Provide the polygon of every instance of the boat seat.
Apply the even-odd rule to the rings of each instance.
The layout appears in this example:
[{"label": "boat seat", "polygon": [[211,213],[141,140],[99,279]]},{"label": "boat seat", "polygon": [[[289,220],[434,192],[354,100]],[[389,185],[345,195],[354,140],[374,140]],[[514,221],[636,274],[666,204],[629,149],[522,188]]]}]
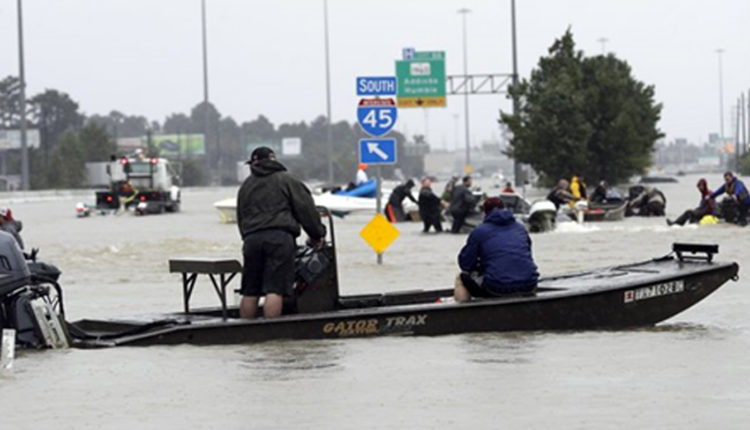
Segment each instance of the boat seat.
[{"label": "boat seat", "polygon": [[[190,313],[189,303],[198,275],[203,274],[207,275],[211,281],[214,289],[220,300],[222,312],[222,317],[225,321],[228,317],[226,294],[226,288],[235,276],[242,271],[242,266],[239,261],[234,259],[214,258],[180,258],[169,260],[169,273],[181,273],[182,277],[183,290],[184,310],[186,314]],[[217,283],[217,275],[219,279]]]}]

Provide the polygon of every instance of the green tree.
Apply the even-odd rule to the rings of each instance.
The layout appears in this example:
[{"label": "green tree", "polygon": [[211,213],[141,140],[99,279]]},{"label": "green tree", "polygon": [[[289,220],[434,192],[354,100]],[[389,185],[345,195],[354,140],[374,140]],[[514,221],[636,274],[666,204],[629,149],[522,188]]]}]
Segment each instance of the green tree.
[{"label": "green tree", "polygon": [[54,149],[50,155],[47,172],[47,183],[52,185],[56,188],[76,188],[82,186],[85,176],[85,161],[81,146],[81,142],[76,134],[70,131],[63,134],[58,145]]},{"label": "green tree", "polygon": [[9,76],[0,81],[0,128],[18,128],[20,119],[20,81],[17,77]]},{"label": "green tree", "polygon": [[602,179],[615,183],[641,172],[649,165],[654,144],[662,135],[657,126],[662,105],[655,103],[653,87],[647,86],[633,78],[628,64],[612,55],[585,58],[582,51],[576,51],[572,33],[568,31],[550,47],[548,56],[540,58],[538,67],[532,71],[530,78],[522,80],[516,88],[510,88],[509,97],[518,97],[520,108],[516,115],[501,113],[500,122],[512,132],[510,155],[520,162],[530,164],[540,175],[543,183],[548,185],[575,172],[579,172],[589,179]]},{"label": "green tree", "polygon": [[85,162],[102,161],[108,161],[111,155],[115,154],[116,150],[115,146],[105,128],[93,123],[82,128],[78,135],[82,155]]}]

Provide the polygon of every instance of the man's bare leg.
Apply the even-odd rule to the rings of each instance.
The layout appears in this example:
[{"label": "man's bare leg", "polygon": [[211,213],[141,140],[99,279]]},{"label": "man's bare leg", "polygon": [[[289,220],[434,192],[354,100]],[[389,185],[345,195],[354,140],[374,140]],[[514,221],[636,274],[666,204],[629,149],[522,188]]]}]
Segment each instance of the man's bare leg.
[{"label": "man's bare leg", "polygon": [[263,313],[264,317],[269,318],[275,318],[280,316],[282,312],[283,302],[283,296],[276,294],[270,293],[265,296],[265,302],[263,308]]},{"label": "man's bare leg", "polygon": [[461,278],[459,273],[456,278],[454,284],[454,300],[457,302],[467,302],[471,299],[471,295],[462,282]]},{"label": "man's bare leg", "polygon": [[258,296],[242,296],[239,309],[240,318],[251,319],[256,317],[258,306]]}]

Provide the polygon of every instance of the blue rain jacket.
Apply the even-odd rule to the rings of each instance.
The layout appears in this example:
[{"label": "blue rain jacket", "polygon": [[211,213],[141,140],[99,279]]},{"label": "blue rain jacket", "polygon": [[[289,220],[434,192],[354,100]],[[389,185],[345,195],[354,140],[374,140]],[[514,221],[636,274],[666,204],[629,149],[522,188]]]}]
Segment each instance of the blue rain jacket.
[{"label": "blue rain jacket", "polygon": [[508,209],[495,209],[485,216],[484,222],[472,231],[460,253],[458,259],[461,270],[465,272],[478,271],[484,276],[483,287],[498,292],[523,289],[536,285],[539,275],[531,254],[531,240],[525,228],[515,220],[514,216]]}]

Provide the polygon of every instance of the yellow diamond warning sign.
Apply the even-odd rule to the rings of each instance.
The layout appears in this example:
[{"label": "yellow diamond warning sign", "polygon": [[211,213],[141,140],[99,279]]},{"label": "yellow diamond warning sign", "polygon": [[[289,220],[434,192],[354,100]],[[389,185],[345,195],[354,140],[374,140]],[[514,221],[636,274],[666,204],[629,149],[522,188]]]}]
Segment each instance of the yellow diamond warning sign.
[{"label": "yellow diamond warning sign", "polygon": [[381,214],[377,214],[373,218],[360,232],[360,236],[378,253],[381,253],[399,236],[400,232]]}]

